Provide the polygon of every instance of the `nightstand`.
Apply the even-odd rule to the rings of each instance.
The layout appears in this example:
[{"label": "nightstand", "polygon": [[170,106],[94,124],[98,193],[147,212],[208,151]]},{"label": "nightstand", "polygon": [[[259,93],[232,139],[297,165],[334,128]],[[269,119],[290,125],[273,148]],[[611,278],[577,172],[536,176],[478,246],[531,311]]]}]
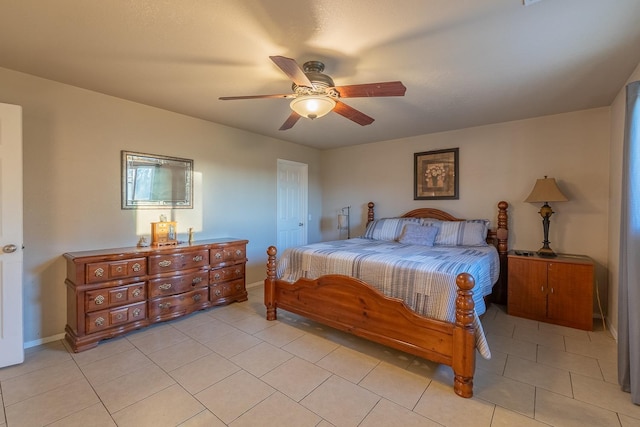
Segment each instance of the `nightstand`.
[{"label": "nightstand", "polygon": [[586,330],[593,330],[593,305],[594,261],[588,257],[580,255],[559,254],[555,257],[542,257],[531,251],[510,251],[508,255],[508,314],[540,321]]}]

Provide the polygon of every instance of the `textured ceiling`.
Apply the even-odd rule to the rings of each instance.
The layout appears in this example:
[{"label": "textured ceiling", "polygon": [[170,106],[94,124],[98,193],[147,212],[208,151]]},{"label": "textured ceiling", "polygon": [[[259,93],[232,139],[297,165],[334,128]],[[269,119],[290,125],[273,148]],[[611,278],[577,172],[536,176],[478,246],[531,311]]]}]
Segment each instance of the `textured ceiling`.
[{"label": "textured ceiling", "polygon": [[[0,5],[0,66],[269,136],[323,149],[404,137],[609,105],[640,60],[640,0],[543,0],[525,8],[520,0],[312,0],[51,0],[1,0]],[[339,85],[401,80],[407,88],[405,97],[353,98],[343,101],[375,119],[372,125],[362,127],[334,113],[316,120],[301,119],[290,131],[277,130],[290,113],[287,99],[220,101],[219,96],[290,93],[291,81],[270,61],[269,55],[283,55],[299,61],[320,60],[326,64],[325,72]]]}]

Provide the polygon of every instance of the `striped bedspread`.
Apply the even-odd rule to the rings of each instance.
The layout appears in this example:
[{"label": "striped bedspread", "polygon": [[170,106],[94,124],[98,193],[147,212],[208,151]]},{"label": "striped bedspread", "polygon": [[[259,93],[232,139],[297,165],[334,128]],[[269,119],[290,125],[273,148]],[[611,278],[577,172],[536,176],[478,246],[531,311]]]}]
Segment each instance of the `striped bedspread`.
[{"label": "striped bedspread", "polygon": [[278,277],[291,283],[302,277],[313,279],[326,274],[342,274],[358,278],[373,286],[385,295],[401,299],[413,310],[420,315],[450,322],[455,322],[456,275],[463,272],[471,273],[476,283],[474,290],[476,339],[477,348],[482,356],[489,359],[491,355],[478,315],[484,314],[486,308],[483,297],[489,294],[499,275],[499,256],[494,246],[433,246],[409,245],[391,241],[356,238],[352,239],[319,243],[286,249],[280,257],[277,268]]}]

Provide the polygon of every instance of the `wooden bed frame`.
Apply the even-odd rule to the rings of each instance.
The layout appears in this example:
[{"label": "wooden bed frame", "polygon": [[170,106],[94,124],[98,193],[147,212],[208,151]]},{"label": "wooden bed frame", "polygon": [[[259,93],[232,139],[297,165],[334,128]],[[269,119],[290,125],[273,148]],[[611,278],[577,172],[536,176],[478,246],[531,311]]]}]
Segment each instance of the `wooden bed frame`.
[{"label": "wooden bed frame", "polygon": [[[264,292],[264,301],[267,309],[266,316],[268,320],[276,320],[278,308],[295,313],[329,326],[426,359],[451,366],[454,373],[454,392],[460,396],[470,398],[473,393],[473,378],[475,370],[475,329],[473,325],[474,307],[471,290],[476,282],[468,272],[457,275],[456,322],[451,323],[420,316],[414,312],[400,299],[387,297],[363,281],[344,275],[326,275],[313,280],[302,278],[293,283],[276,279],[276,247],[270,246],[267,250],[268,258]],[[497,247],[500,256],[501,272],[497,287],[506,281],[506,269],[508,229],[507,203],[501,200],[498,204],[498,215],[497,228],[489,231],[487,241]],[[403,217],[433,218],[448,221],[462,220],[438,209],[424,208],[407,212]],[[368,203],[368,223],[374,220],[374,203]]]}]

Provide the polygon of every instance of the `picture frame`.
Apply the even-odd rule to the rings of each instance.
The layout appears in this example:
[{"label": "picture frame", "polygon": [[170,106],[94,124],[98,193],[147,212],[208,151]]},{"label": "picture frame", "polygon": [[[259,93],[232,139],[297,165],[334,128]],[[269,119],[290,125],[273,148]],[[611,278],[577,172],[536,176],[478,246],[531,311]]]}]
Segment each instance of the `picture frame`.
[{"label": "picture frame", "polygon": [[190,159],[151,154],[126,151],[121,151],[121,177],[122,209],[161,209],[165,208],[180,209],[193,209],[193,177],[194,161]]},{"label": "picture frame", "polygon": [[446,149],[414,153],[414,200],[428,200],[459,199],[459,148],[453,148],[451,149]]}]

